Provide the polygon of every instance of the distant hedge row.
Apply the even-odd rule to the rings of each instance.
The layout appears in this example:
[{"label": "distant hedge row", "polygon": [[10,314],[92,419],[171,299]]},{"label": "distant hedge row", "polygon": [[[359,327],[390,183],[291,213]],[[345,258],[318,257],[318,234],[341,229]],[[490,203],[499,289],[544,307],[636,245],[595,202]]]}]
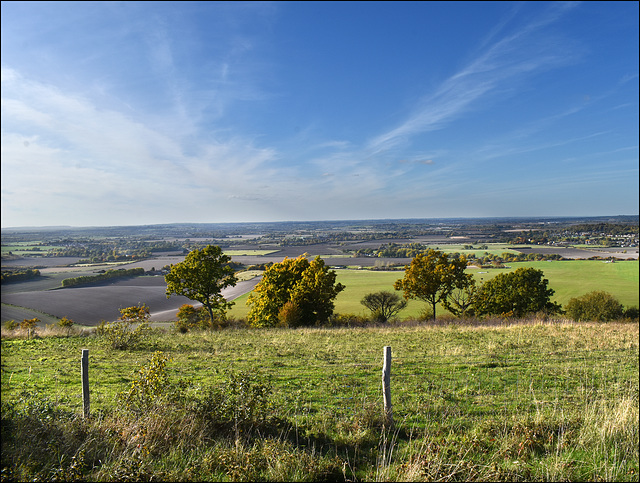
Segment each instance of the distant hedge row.
[{"label": "distant hedge row", "polygon": [[27,280],[38,277],[41,275],[40,271],[36,269],[26,269],[28,270],[10,271],[6,271],[2,272],[1,277],[1,283],[9,282],[13,282]]},{"label": "distant hedge row", "polygon": [[142,268],[135,268],[126,270],[122,269],[116,270],[109,270],[102,274],[91,276],[84,276],[65,279],[61,282],[63,287],[69,287],[93,283],[119,277],[123,277],[140,276],[145,274],[145,270]]}]

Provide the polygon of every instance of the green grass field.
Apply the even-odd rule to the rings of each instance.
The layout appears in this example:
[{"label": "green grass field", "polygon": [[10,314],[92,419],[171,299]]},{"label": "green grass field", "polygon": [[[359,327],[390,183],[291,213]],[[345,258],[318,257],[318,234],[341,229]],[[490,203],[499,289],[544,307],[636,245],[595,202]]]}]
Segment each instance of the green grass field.
[{"label": "green grass field", "polygon": [[[639,306],[639,265],[637,260],[632,260],[609,263],[598,260],[571,260],[569,261],[547,261],[510,263],[511,269],[504,270],[498,269],[476,270],[474,275],[485,280],[493,278],[496,274],[507,271],[512,271],[520,267],[532,267],[543,271],[544,275],[549,281],[549,287],[555,290],[554,301],[565,305],[571,298],[580,296],[595,290],[600,290],[608,292],[616,296],[621,303],[626,306]],[[480,271],[487,272],[479,275]]]},{"label": "green grass field", "polygon": [[[318,479],[365,481],[638,481],[638,323],[575,324],[514,321],[510,326],[416,326],[352,329],[298,329],[228,330],[216,332],[154,333],[141,347],[120,351],[108,349],[101,337],[46,337],[28,340],[2,337],[3,473],[15,480],[49,479],[70,467],[76,457],[88,463],[75,469],[91,482],[154,479],[173,481],[296,481]],[[130,389],[141,365],[147,365],[154,350],[167,356],[166,402],[142,413],[128,413],[117,400],[117,394]],[[226,395],[236,406],[236,418],[248,418],[244,412],[267,397],[270,404],[260,407],[271,419],[240,426],[210,420],[217,406],[207,406],[207,388],[216,387],[243,373],[255,375]],[[392,348],[391,385],[395,429],[383,429],[381,385],[382,356],[385,345]],[[89,349],[89,369],[92,419],[68,416],[81,414],[80,358],[82,349]],[[7,403],[15,404],[13,413],[3,410]]]},{"label": "green grass field", "polygon": [[35,241],[37,242],[19,242],[0,246],[2,255],[7,254],[10,252],[15,255],[28,256],[38,256],[43,255],[52,250],[65,248],[62,246],[46,245],[40,246],[41,242]]},{"label": "green grass field", "polygon": [[[566,304],[570,299],[595,290],[603,290],[614,294],[624,306],[639,306],[639,294],[638,261],[633,260],[613,263],[607,263],[597,260],[573,260],[564,261],[519,262],[510,264],[510,269],[467,269],[480,280],[488,280],[500,273],[505,273],[521,267],[530,267],[542,270],[545,278],[549,279],[549,287],[555,290],[553,300],[561,304]],[[337,281],[345,285],[346,289],[337,296],[335,303],[336,313],[368,314],[367,309],[359,301],[368,293],[385,290],[394,292],[393,285],[395,281],[403,277],[404,271],[379,271],[339,269],[337,273]],[[416,300],[410,300],[406,309],[400,313],[400,319],[415,318],[424,310],[426,303]],[[235,304],[230,313],[237,318],[245,317],[248,311],[246,304],[248,294],[235,300]],[[438,315],[445,314],[444,308],[439,308]]]}]

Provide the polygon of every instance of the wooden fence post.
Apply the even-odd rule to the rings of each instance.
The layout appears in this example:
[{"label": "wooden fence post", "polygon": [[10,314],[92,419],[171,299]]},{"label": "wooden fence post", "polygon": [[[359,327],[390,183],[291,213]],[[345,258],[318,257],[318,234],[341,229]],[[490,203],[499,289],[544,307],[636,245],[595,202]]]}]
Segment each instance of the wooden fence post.
[{"label": "wooden fence post", "polygon": [[391,358],[391,346],[384,346],[384,359],[382,375],[383,396],[384,406],[384,417],[385,425],[393,426],[393,422],[391,398],[390,380]]},{"label": "wooden fence post", "polygon": [[83,417],[88,419],[90,411],[89,379],[88,373],[89,361],[89,349],[82,349],[81,370],[82,384],[83,406]]}]

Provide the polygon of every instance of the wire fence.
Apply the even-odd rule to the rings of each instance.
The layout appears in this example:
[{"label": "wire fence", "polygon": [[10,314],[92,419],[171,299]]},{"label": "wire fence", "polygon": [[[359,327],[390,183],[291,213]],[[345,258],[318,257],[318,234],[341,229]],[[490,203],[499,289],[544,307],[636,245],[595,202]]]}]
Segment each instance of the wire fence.
[{"label": "wire fence", "polygon": [[[632,343],[626,349],[571,350],[555,347],[548,351],[522,350],[505,351],[480,349],[474,353],[455,354],[455,348],[446,348],[447,353],[420,352],[416,347],[392,349],[390,376],[391,402],[395,421],[405,420],[422,425],[427,420],[466,419],[500,415],[534,415],[542,413],[560,414],[585,409],[595,401],[615,401],[626,398],[638,402],[639,358],[637,343]],[[271,386],[274,403],[297,416],[327,413],[347,418],[367,410],[383,415],[383,348],[370,348],[365,352],[346,353],[330,349],[311,354],[296,348],[296,356],[278,347],[283,357],[269,357],[265,361],[248,350],[243,358],[224,365],[232,372],[255,368]],[[112,361],[101,358],[91,358],[89,371],[92,408],[105,408],[113,403],[114,387],[118,392],[129,386],[130,374],[114,374]],[[224,379],[224,371],[212,374],[217,361],[193,355],[189,364],[182,363],[171,369],[172,379],[194,379],[196,383],[213,384]],[[55,375],[61,396],[72,406],[80,405],[80,377],[76,358],[60,366]],[[3,374],[3,388],[19,388],[18,377],[12,383],[13,373]],[[38,381],[41,376],[30,368],[27,380]],[[224,351],[217,357],[224,358]]]},{"label": "wire fence", "polygon": [[[422,357],[404,357],[400,354],[393,357],[391,367],[391,399],[395,419],[422,417],[439,418],[477,418],[501,414],[533,415],[543,413],[561,414],[566,411],[574,411],[595,401],[614,401],[624,397],[638,399],[638,349],[625,350],[560,351],[502,355],[493,352],[459,356],[445,355],[426,355]],[[382,356],[379,361],[332,362],[306,361],[301,366],[294,363],[266,369],[274,387],[274,393],[289,405],[294,401],[298,410],[306,414],[322,411],[328,411],[346,416],[370,407],[383,408]]]}]

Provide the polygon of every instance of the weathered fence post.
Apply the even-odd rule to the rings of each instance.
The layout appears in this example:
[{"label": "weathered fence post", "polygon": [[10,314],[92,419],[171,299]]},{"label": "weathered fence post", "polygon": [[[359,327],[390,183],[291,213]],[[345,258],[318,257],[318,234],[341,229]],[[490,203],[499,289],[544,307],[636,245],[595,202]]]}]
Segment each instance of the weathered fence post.
[{"label": "weathered fence post", "polygon": [[88,373],[89,361],[89,349],[82,349],[81,370],[82,384],[83,406],[83,417],[88,419],[90,411],[89,379]]},{"label": "weathered fence post", "polygon": [[383,396],[384,406],[384,420],[386,426],[393,426],[393,422],[391,398],[390,380],[391,358],[391,346],[384,346],[384,359],[382,375]]}]

